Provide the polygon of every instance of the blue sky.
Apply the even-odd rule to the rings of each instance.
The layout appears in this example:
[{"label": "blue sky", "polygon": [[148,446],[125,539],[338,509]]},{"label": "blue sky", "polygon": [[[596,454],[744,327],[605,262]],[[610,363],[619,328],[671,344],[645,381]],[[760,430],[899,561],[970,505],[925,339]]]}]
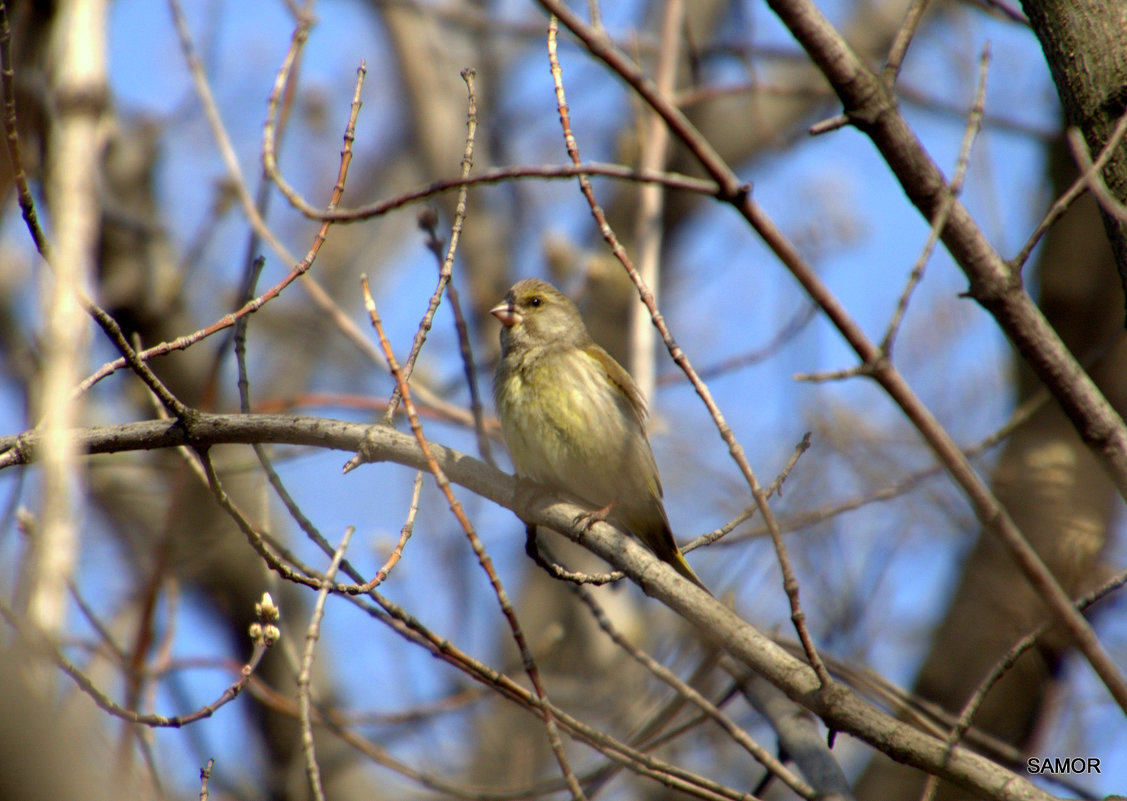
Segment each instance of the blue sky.
[{"label": "blue sky", "polygon": [[[928,231],[867,139],[852,130],[804,141],[742,169],[762,206],[785,231],[806,245],[819,272],[872,337],[879,339]],[[976,144],[964,200],[1006,257],[1016,252],[1050,200],[1042,179],[1040,137],[992,125],[991,118],[1018,122],[1037,133],[1055,129],[1057,111],[1036,43],[1021,27],[961,9],[917,42],[906,61],[902,82],[962,109],[974,99],[978,54],[989,39],[993,54],[987,92],[988,124]],[[874,577],[873,561],[892,560],[871,590],[880,601],[848,645],[872,638],[865,657],[893,680],[908,684],[970,533],[953,524],[970,520],[969,511],[940,479],[933,493],[952,498],[952,530],[937,533],[921,522],[903,524],[903,540],[889,548],[887,520],[902,504],[868,506],[809,536],[840,559],[840,575],[854,601]],[[851,367],[856,359],[829,325],[817,318],[768,361],[712,381],[713,390],[764,483],[770,481],[804,431],[837,419],[882,429],[912,467],[927,462],[918,440],[876,388],[863,380],[823,384],[794,382],[793,375]],[[661,306],[675,335],[698,368],[764,344],[805,300],[792,281],[736,215],[712,208],[670,252],[672,282]],[[166,5],[145,0],[119,0],[111,7],[111,76],[118,113],[153,116],[166,126],[159,190],[171,235],[179,248],[191,241],[207,213],[222,170],[182,59]],[[914,299],[897,351],[903,372],[961,442],[971,444],[1001,425],[1011,410],[1006,343],[981,308],[957,297],[967,282],[940,249]],[[331,183],[357,64],[369,63],[356,160],[375,158],[403,131],[392,64],[379,26],[356,3],[322,3],[302,66],[302,88],[326,110],[323,125],[295,128],[282,155],[282,167],[308,198],[324,198]],[[267,95],[292,31],[282,4],[211,1],[185,8],[245,176],[254,182]],[[652,401],[655,451],[664,474],[673,527],[684,537],[721,524],[731,515],[739,477],[695,396],[683,382],[660,390]],[[288,485],[331,541],[349,524],[360,527],[351,558],[375,569],[378,548],[394,540],[409,491],[407,470],[378,464],[341,478],[342,453],[304,453],[281,464]],[[430,484],[417,535],[387,593],[483,659],[493,656],[497,622],[482,575],[473,571],[457,593],[437,593],[419,578],[470,558]],[[381,631],[358,643],[353,633],[363,623],[340,603],[330,606],[324,641],[334,652],[340,682],[365,708],[395,708],[445,693],[452,678],[428,657]],[[400,356],[405,353],[436,273],[420,238],[356,266],[356,274],[394,263],[376,282],[377,298]],[[750,619],[765,628],[787,625],[773,557],[761,542],[748,548],[690,557],[713,587],[734,588]],[[574,47],[561,51],[581,148],[587,157],[607,157],[620,115],[630,113],[621,87],[604,81]],[[513,105],[545,108],[540,125],[513,131],[513,151],[533,162],[564,162],[543,49],[531,49],[511,90]],[[506,581],[519,585],[525,561],[518,525],[509,513],[458,491]],[[1108,760],[1127,746],[1122,716],[1109,715],[1084,666],[1075,666],[1077,701],[1067,714],[1091,717],[1081,730],[1103,733],[1075,747]],[[589,214],[573,184],[557,184],[532,191],[529,216],[592,247]],[[965,122],[958,116],[906,102],[903,110],[938,164],[950,175]],[[206,255],[204,274],[225,292],[234,285],[247,231],[240,217],[225,220]],[[865,482],[845,472],[829,487],[799,465],[779,506],[785,513],[856,493]],[[419,369],[464,397],[448,309],[442,308]],[[229,712],[202,724],[200,736],[221,750],[228,766],[251,754],[239,716]],[[350,374],[316,372],[310,390],[388,394],[389,380],[355,360]],[[204,615],[188,601],[180,613],[177,656],[209,654],[215,633]],[[279,196],[271,219],[290,248],[302,253],[315,226],[285,210]],[[756,45],[790,44],[766,9],[748,3]],[[538,229],[513,244],[523,274],[544,274]],[[223,674],[185,675],[185,690],[196,704],[211,699],[228,679]],[[472,436],[451,426],[429,424],[429,436],[475,454]],[[88,592],[128,595],[120,575],[89,571]],[[1094,792],[1107,793],[1127,783],[1127,767],[1086,779]],[[0,411],[5,432],[23,428],[23,412],[6,393]],[[116,559],[114,547],[94,536],[86,543],[91,560]],[[929,335],[938,318],[948,333],[948,348],[936,353]],[[815,583],[821,579],[814,549],[798,569]],[[329,407],[301,411],[367,420],[358,412]],[[270,255],[263,286],[289,269]],[[182,759],[175,767],[186,787],[195,781],[195,768]],[[410,208],[378,224],[414,226]],[[156,738],[174,753],[183,745],[171,731]],[[241,765],[227,776],[244,782],[258,768]],[[885,624],[903,635],[893,643],[874,634]],[[529,19],[527,8],[515,2],[506,5],[513,18]],[[3,235],[9,243],[23,234],[9,226]],[[252,343],[268,338],[251,323]],[[703,463],[683,467],[690,451]],[[213,319],[214,309],[200,308],[201,319]],[[286,298],[301,303],[297,287]]]}]

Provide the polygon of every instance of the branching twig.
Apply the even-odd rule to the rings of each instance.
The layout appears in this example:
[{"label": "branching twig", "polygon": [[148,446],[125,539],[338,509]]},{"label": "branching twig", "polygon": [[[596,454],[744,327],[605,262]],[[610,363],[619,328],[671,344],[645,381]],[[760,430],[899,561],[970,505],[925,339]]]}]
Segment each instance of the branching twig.
[{"label": "branching twig", "polygon": [[[969,165],[971,149],[980,129],[985,106],[985,95],[987,72],[990,56],[990,49],[988,43],[983,49],[980,59],[979,80],[974,102],[968,118],[952,181],[937,214],[933,220],[924,248],[913,267],[882,341],[878,347],[883,356],[891,357],[893,343],[905,314],[912,294],[922,279],[926,266],[947,222],[953,205],[961,194]],[[925,5],[927,0],[915,0],[918,5]]]},{"label": "branching twig", "polygon": [[[601,33],[590,28],[559,0],[538,0],[551,13],[559,16],[592,54],[604,61],[656,110],[721,188],[719,196],[740,212],[816,302],[865,364],[874,364],[873,377],[902,409],[966,494],[983,526],[999,537],[1024,574],[1067,630],[1121,708],[1127,711],[1127,682],[1081,615],[991,491],[974,470],[945,429],[873,343],[789,241],[750,196],[750,192],[708,142],[670,101],[656,92],[644,75]],[[962,204],[955,202],[942,239],[971,281],[971,295],[991,312],[1100,458],[1121,493],[1127,498],[1127,426],[1086,374],[990,244]],[[873,139],[911,198],[930,220],[946,192],[946,182],[898,111],[888,89],[848,47],[837,32],[809,0],[767,0],[840,94],[853,122]]]},{"label": "branching twig", "polygon": [[38,251],[46,260],[50,261],[50,244],[39,222],[34,200],[31,194],[26,173],[23,166],[18,128],[14,69],[12,65],[11,36],[6,3],[0,1],[0,87],[3,93],[3,119],[8,153],[12,169],[12,178],[17,190],[17,196],[22,215]]},{"label": "branching twig", "polygon": [[355,529],[349,525],[343,536],[324,575],[310,619],[306,634],[300,669],[296,681],[302,749],[306,759],[306,771],[315,801],[325,801],[325,797],[316,752],[312,728],[311,707],[311,681],[316,643],[319,638],[325,605],[336,574]]},{"label": "branching twig", "polygon": [[[768,497],[775,494],[781,496],[782,485],[801,457],[811,446],[811,432],[806,432],[795,448],[783,469],[765,491]],[[720,529],[701,536],[686,544],[683,550],[687,552],[699,547],[710,544],[719,540],[741,523],[751,517],[758,508],[757,504],[748,507],[738,516]]]},{"label": "branching twig", "polygon": [[738,726],[708,699],[643,650],[630,643],[614,626],[594,597],[584,586],[571,585],[571,590],[583,603],[591,613],[599,627],[617,646],[647,670],[703,712],[706,717],[712,720],[736,743],[799,796],[812,799],[817,795],[815,789],[797,776],[765,748],[753,740],[749,734]]},{"label": "branching twig", "polygon": [[[1079,166],[1081,174],[1104,212],[1123,223],[1127,223],[1127,205],[1117,199],[1104,180],[1101,169],[1096,168],[1082,134],[1078,128],[1068,128],[1066,136],[1070,149]],[[1125,113],[1113,136],[1123,136],[1119,129],[1127,118],[1127,113]],[[1104,151],[1113,146],[1110,140]]]},{"label": "branching twig", "polygon": [[180,728],[191,723],[210,717],[220,708],[236,698],[246,686],[269,647],[277,640],[276,629],[268,636],[261,634],[267,624],[261,624],[256,637],[252,631],[254,649],[248,662],[242,667],[239,679],[227,687],[216,700],[188,714],[169,717],[153,714],[144,714],[119,706],[96,686],[94,682],[55,645],[32,633],[18,615],[4,601],[0,599],[0,614],[22,639],[35,643],[35,647],[46,649],[49,658],[74,681],[81,691],[91,698],[97,706],[107,713],[130,723],[159,728]]},{"label": "branching twig", "polygon": [[[975,715],[981,707],[987,695],[1014,665],[1019,657],[1034,646],[1037,642],[1051,627],[1047,624],[1041,624],[1016,642],[998,659],[989,673],[979,684],[960,712],[958,718],[948,732],[946,740],[947,754],[951,754],[970,728]],[[1127,572],[1120,573],[1076,602],[1076,609],[1083,611],[1127,584]],[[929,775],[921,801],[932,801],[938,789],[938,781],[934,775]]]},{"label": "branching twig", "polygon": [[1093,177],[1103,169],[1115,154],[1127,131],[1127,110],[1120,118],[1106,144],[1094,162],[1074,180],[1072,184],[1052,205],[1020,251],[1009,263],[1016,272],[1021,270],[1035,247],[1048,229],[1070,208],[1073,202],[1088,189]]},{"label": "branching twig", "polygon": [[[409,355],[403,367],[403,375],[405,382],[410,380],[414,367],[431,327],[434,317],[443,294],[451,280],[454,260],[467,211],[468,188],[464,185],[459,189],[447,252],[440,270],[439,281],[429,301],[427,309],[419,323]],[[477,125],[475,80],[477,71],[467,67],[460,72],[467,89],[466,141],[461,164],[461,174],[464,179],[472,169]],[[389,401],[388,409],[384,416],[385,421],[392,420],[402,392],[398,385]]]},{"label": "branching twig", "polygon": [[[456,286],[451,279],[446,289],[454,319],[456,333],[468,390],[470,395],[471,413],[480,456],[492,466],[496,466],[485,424],[483,408],[478,387],[477,372],[468,327]],[[433,208],[428,206],[421,209],[417,218],[420,226],[427,234],[427,246],[437,258],[440,276],[448,260],[443,253],[443,243],[437,233],[437,215]]]},{"label": "branching twig", "polygon": [[912,0],[905,13],[904,19],[894,38],[890,51],[881,75],[882,79],[890,86],[897,80],[908,49],[913,39],[928,5],[928,0]]},{"label": "branching twig", "polygon": [[[260,214],[244,178],[234,150],[220,114],[201,62],[196,52],[188,27],[178,0],[168,0],[182,50],[215,141],[227,172],[230,185],[252,229],[285,264],[295,265],[287,276],[269,292],[234,313],[191,335],[158,345],[143,354],[143,359],[184,348],[203,338],[232,325],[237,317],[254,312],[299,277],[306,276],[302,285],[317,305],[351,344],[383,368],[378,353],[359,328],[309,272],[316,254],[313,250],[299,262],[269,228]],[[92,384],[123,366],[120,360],[106,365],[80,385],[79,391],[85,391]],[[287,68],[291,67],[304,38],[295,36],[287,57]],[[432,405],[443,406],[443,402],[420,385],[418,392]],[[298,28],[308,24],[309,16],[299,14]],[[334,221],[330,215],[325,221]]]},{"label": "branching twig", "polygon": [[506,592],[492,565],[492,561],[476,533],[461,504],[454,495],[448,478],[436,459],[424,435],[411,397],[407,377],[401,369],[386,336],[365,276],[362,281],[365,304],[401,396],[412,431],[425,459],[428,471],[432,473],[452,512],[462,527],[481,566],[487,575],[521,656],[524,668],[535,690],[553,752],[575,801],[586,798],[571,768],[562,743],[555,717],[547,701],[547,695],[540,678],[540,674]]},{"label": "branching twig", "polygon": [[[1050,799],[1026,779],[978,755],[958,750],[945,762],[942,743],[872,706],[838,683],[831,698],[818,690],[822,686],[808,666],[786,654],[781,648],[726,608],[699,593],[687,594],[684,581],[670,571],[649,571],[662,563],[645,547],[604,522],[578,530],[574,521],[584,508],[549,496],[533,498],[525,505],[515,506],[515,479],[463,454],[430,442],[428,451],[450,479],[477,495],[517,512],[526,521],[565,533],[612,563],[627,569],[637,580],[649,573],[644,589],[711,636],[733,655],[824,719],[829,727],[883,748],[894,742],[897,759],[1003,801]],[[314,446],[352,452],[366,446],[373,460],[394,462],[417,469],[429,469],[417,439],[387,427],[288,415],[223,415],[200,413],[183,425],[158,420],[76,430],[75,442],[86,453],[108,453],[189,445],[198,450],[212,445],[256,442]],[[353,598],[365,611],[428,652],[541,717],[542,705],[531,691],[462,653],[446,638],[427,630],[419,621],[377,593],[372,593],[380,609]],[[679,787],[709,787],[727,798],[741,797],[716,783],[642,754],[551,707],[555,719],[576,737],[644,775],[660,775]],[[20,435],[0,437],[0,466],[27,463],[35,458],[41,437],[29,430]],[[303,579],[316,573],[292,556],[287,556],[303,573],[283,577],[319,589],[320,581]],[[343,562],[341,569],[356,580],[355,571]]]},{"label": "branching twig", "polygon": [[[687,356],[673,338],[661,315],[651,292],[634,267],[630,258],[614,233],[594,195],[589,179],[584,175],[579,175],[579,182],[601,234],[636,286],[641,300],[645,305],[673,360],[684,372],[708,410],[733,459],[741,471],[770,530],[783,577],[784,589],[791,607],[791,618],[800,639],[807,649],[807,657],[824,687],[829,690],[832,680],[822,664],[809,633],[799,599],[799,590],[787,552],[765,492],[760,486],[742,448],[714,400],[708,387],[696,374]],[[570,125],[570,118],[562,81],[562,74],[556,50],[558,24],[556,15],[549,19],[548,51],[560,118],[567,150],[574,163],[580,163],[578,147]],[[605,34],[599,34],[583,26],[592,36],[605,38]],[[570,19],[582,25],[571,12],[567,12]],[[561,5],[553,2],[548,4],[553,10]]]},{"label": "branching twig", "polygon": [[579,585],[590,584],[597,586],[602,586],[619,580],[625,577],[625,573],[618,570],[603,574],[590,574],[568,570],[549,556],[541,549],[537,537],[537,527],[533,525],[526,525],[525,553],[550,576],[555,579]]}]

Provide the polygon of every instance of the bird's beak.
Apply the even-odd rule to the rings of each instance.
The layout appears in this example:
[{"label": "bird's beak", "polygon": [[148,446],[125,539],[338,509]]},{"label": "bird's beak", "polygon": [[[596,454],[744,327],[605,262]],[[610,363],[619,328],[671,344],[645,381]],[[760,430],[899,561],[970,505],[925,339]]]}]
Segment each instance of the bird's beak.
[{"label": "bird's beak", "polygon": [[505,327],[510,328],[518,324],[523,321],[523,316],[510,302],[502,302],[490,310],[490,313],[498,319]]}]

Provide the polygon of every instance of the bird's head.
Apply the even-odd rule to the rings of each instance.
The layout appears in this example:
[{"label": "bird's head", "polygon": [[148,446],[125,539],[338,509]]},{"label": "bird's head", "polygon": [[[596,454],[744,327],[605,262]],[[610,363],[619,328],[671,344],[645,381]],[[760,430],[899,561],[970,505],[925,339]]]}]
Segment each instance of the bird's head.
[{"label": "bird's head", "polygon": [[571,300],[548,283],[538,279],[526,279],[515,284],[508,292],[502,302],[489,311],[502,323],[501,338],[502,349],[505,353],[512,347],[529,347],[557,344],[584,346],[590,339],[576,305]]}]

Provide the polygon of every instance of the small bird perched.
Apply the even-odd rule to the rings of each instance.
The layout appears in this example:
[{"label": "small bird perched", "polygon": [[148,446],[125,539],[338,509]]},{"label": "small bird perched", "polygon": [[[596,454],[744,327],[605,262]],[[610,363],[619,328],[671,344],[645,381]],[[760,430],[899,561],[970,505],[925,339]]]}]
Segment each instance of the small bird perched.
[{"label": "small bird perched", "polygon": [[518,477],[538,482],[597,510],[592,518],[604,519],[634,535],[661,559],[702,589],[706,589],[684,558],[674,540],[662,500],[663,490],[645,428],[646,404],[630,374],[592,340],[574,303],[551,285],[538,279],[527,279],[515,284],[491,312],[504,325],[500,332],[501,358],[493,381],[494,398],[504,437]]}]

